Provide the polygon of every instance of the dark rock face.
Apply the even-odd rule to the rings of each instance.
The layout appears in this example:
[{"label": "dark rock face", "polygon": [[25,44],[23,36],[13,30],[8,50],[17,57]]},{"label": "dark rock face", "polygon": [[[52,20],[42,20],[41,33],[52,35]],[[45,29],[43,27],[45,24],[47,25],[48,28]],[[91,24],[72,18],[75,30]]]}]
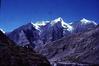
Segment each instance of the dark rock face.
[{"label": "dark rock face", "polygon": [[40,27],[40,32],[41,30],[40,34],[40,38],[43,42],[44,45],[46,42],[52,41],[52,29],[50,23],[49,23],[44,26]]},{"label": "dark rock face", "polygon": [[35,51],[33,51],[33,49],[29,47],[28,48],[26,47],[22,47],[18,46],[11,40],[7,37],[0,31],[0,66],[50,66],[50,64],[45,57],[39,54],[35,53]]},{"label": "dark rock face", "polygon": [[93,64],[99,64],[99,26],[96,28],[92,29],[92,30],[81,33],[76,33],[66,37],[64,37],[61,39],[57,40],[53,42],[51,42],[47,44],[39,50],[40,53],[44,55],[51,60],[61,61],[70,62],[86,63]]},{"label": "dark rock face", "polygon": [[53,35],[52,41],[58,40],[59,39],[63,37],[63,28],[60,21],[54,25],[52,29],[52,37]]},{"label": "dark rock face", "polygon": [[60,21],[58,22],[52,26],[50,23],[48,23],[44,26],[40,28],[41,32],[40,34],[41,40],[42,40],[44,44],[49,42],[54,41],[63,37],[63,28]]}]

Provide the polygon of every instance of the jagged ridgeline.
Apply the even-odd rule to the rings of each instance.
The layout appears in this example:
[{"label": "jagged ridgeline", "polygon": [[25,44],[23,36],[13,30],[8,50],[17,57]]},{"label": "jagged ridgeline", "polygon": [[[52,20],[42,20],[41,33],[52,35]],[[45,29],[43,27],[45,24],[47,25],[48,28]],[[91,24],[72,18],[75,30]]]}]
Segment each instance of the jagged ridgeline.
[{"label": "jagged ridgeline", "polygon": [[28,47],[29,48],[25,47],[21,47],[17,45],[11,40],[7,37],[6,36],[5,34],[4,36],[4,32],[3,34],[1,30],[0,32],[0,66],[50,66],[50,64],[45,57],[39,54],[38,54],[34,51],[32,50],[34,49],[32,49]]},{"label": "jagged ridgeline", "polygon": [[65,22],[64,21],[61,17],[58,18],[54,20],[48,21],[40,21],[35,23],[31,23],[33,22],[20,26],[21,27],[17,28],[14,30],[8,33],[5,34],[11,39],[18,45],[20,46],[31,45],[33,48],[38,47],[50,42],[60,39],[65,36],[71,35],[71,34],[80,32],[84,32],[92,29],[97,26],[97,23],[91,20],[88,20],[84,18],[80,20],[68,23],[67,21],[67,23]]}]

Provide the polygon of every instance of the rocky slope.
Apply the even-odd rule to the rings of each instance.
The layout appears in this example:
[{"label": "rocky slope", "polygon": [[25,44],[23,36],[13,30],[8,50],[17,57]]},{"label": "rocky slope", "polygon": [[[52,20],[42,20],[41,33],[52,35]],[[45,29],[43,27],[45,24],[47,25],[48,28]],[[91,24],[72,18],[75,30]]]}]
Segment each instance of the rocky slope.
[{"label": "rocky slope", "polygon": [[12,40],[18,45],[20,46],[31,45],[33,47],[35,47],[36,44],[40,44],[39,41],[39,33],[37,29],[36,31],[36,28],[31,24],[33,23],[28,23],[28,24],[21,26],[13,31],[9,33],[7,33],[7,36]]},{"label": "rocky slope", "polygon": [[40,53],[44,55],[49,59],[51,60],[49,61],[57,61],[61,62],[59,61],[63,62],[61,61],[70,62],[84,63],[93,64],[99,64],[99,26],[96,27],[91,30],[84,32],[79,33],[75,33],[66,37],[64,37],[61,39],[57,40],[53,42],[51,42],[42,47],[43,48],[39,50]]},{"label": "rocky slope", "polygon": [[26,47],[22,47],[18,46],[11,40],[7,37],[0,31],[0,66],[50,66],[50,64],[45,57],[39,54],[34,51],[33,50],[31,47],[31,46]]}]

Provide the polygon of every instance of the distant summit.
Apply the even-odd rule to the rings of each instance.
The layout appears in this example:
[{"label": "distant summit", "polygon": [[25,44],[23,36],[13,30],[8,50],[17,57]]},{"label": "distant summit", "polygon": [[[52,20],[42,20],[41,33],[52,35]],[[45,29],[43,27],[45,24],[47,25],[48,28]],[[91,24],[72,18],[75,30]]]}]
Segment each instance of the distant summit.
[{"label": "distant summit", "polygon": [[87,24],[92,23],[95,25],[97,25],[97,23],[91,20],[88,20],[84,18],[79,21],[83,24]]},{"label": "distant summit", "polygon": [[92,29],[96,27],[97,25],[97,23],[91,20],[88,20],[84,18],[76,22],[68,23],[67,23],[60,17],[53,20],[49,21],[38,21],[35,23],[30,22],[30,23],[23,25],[9,33],[9,34],[6,35],[15,42],[17,42],[15,43],[21,46],[24,46],[29,44],[33,46],[34,47],[38,46],[42,46],[44,44],[60,39],[65,36],[67,36],[75,33],[84,32]]}]

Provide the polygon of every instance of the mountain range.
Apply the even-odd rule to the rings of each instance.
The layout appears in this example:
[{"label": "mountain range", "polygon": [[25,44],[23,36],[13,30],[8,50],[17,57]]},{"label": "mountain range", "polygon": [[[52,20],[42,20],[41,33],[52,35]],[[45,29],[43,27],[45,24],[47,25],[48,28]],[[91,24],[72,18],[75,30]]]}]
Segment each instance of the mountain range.
[{"label": "mountain range", "polygon": [[97,26],[97,23],[93,21],[89,20],[88,20],[84,18],[76,22],[68,23],[64,22],[64,20],[60,17],[56,19],[51,21],[44,21],[33,23],[32,22],[25,25],[23,25],[18,28],[17,28],[11,32],[7,33],[6,33],[8,37],[14,41],[16,43],[21,46],[24,46],[30,44],[34,47],[39,46],[43,44],[47,44],[46,43],[60,39],[65,36],[67,36],[74,33],[83,32],[90,30]]},{"label": "mountain range", "polygon": [[93,63],[95,66],[95,64],[99,64],[99,44],[98,46],[99,40],[99,26],[95,21],[89,20],[84,18],[80,20],[72,22],[66,22],[60,17],[56,19],[55,20],[47,21],[39,21],[35,23],[31,22],[27,24],[21,26],[10,32],[5,32],[1,29],[5,35],[15,42],[16,45],[24,47],[28,47],[31,46],[33,50],[34,50],[39,53],[47,57],[47,59],[51,62],[53,61],[71,63],[75,62],[76,63],[81,63],[92,64],[88,66],[93,66]]}]

